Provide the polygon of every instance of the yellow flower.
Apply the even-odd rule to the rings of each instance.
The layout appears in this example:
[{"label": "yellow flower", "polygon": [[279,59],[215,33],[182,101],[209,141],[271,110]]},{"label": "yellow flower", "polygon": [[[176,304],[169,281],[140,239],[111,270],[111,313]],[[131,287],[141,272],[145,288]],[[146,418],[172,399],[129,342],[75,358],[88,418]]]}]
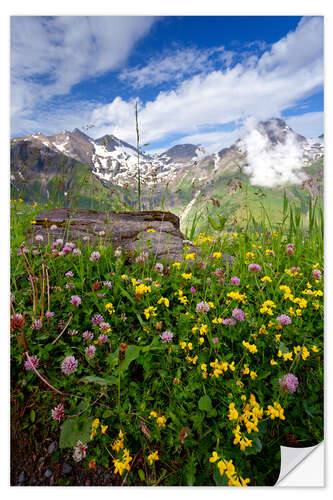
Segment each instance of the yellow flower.
[{"label": "yellow flower", "polygon": [[199,339],[199,343],[201,346],[204,342],[204,337],[200,337]]},{"label": "yellow flower", "polygon": [[250,374],[251,379],[254,380],[256,377],[257,379],[257,372],[253,371],[251,371]]},{"label": "yellow flower", "polygon": [[154,451],[154,452],[148,455],[148,459],[150,467],[153,463],[153,462],[159,460],[158,453],[158,451]]},{"label": "yellow flower", "polygon": [[154,233],[155,231],[156,230],[151,228],[146,230],[148,231],[146,232],[150,233]]},{"label": "yellow flower", "polygon": [[214,463],[220,458],[215,450],[214,452],[213,450],[212,455],[209,460],[209,462]]},{"label": "yellow flower", "polygon": [[156,420],[159,427],[165,427],[166,420],[165,416],[161,416],[156,419],[158,420]]},{"label": "yellow flower", "polygon": [[107,303],[105,306],[105,311],[106,309],[109,313],[110,314],[114,313],[115,311],[114,307],[112,303]]},{"label": "yellow flower", "polygon": [[319,350],[314,344],[311,348],[313,352],[318,353],[319,351]]},{"label": "yellow flower", "polygon": [[194,260],[195,258],[195,253],[189,253],[185,256],[185,260]]},{"label": "yellow flower", "polygon": [[186,280],[187,280],[191,279],[192,275],[192,273],[182,273],[181,276]]},{"label": "yellow flower", "polygon": [[207,334],[208,332],[208,325],[206,324],[202,324],[200,328],[200,334],[203,335]]},{"label": "yellow flower", "polygon": [[234,300],[237,300],[243,303],[244,304],[246,304],[246,296],[245,294],[241,294],[237,291],[238,292],[231,292],[227,293],[227,297],[229,297]]},{"label": "yellow flower", "polygon": [[106,424],[105,426],[101,425],[101,430],[102,434],[106,434],[105,433],[108,428],[108,427]]},{"label": "yellow flower", "polygon": [[257,352],[258,352],[257,348],[255,344],[251,344],[248,342],[243,341],[242,343],[244,346],[245,347],[253,354]]},{"label": "yellow flower", "polygon": [[266,414],[270,416],[271,419],[280,418],[281,420],[285,420],[284,411],[280,404],[278,402],[274,402],[273,406],[269,405],[268,406],[266,412]]},{"label": "yellow flower", "polygon": [[222,255],[222,253],[220,252],[213,252],[213,258],[218,259],[220,259]]},{"label": "yellow flower", "polygon": [[272,366],[277,365],[277,363],[273,358],[272,360],[271,358],[270,363]]},{"label": "yellow flower", "polygon": [[36,221],[34,220],[30,222],[32,223],[30,224],[36,224]]},{"label": "yellow flower", "polygon": [[169,307],[169,299],[164,297],[162,297],[158,300],[158,304],[160,304],[165,303],[163,304],[167,307]]},{"label": "yellow flower", "polygon": [[262,278],[261,279],[262,282],[267,282],[265,281],[269,282],[272,282],[272,280],[269,276],[265,276]]},{"label": "yellow flower", "polygon": [[172,265],[173,267],[177,267],[178,271],[180,269],[181,265],[182,264],[178,262],[174,262]]},{"label": "yellow flower", "polygon": [[156,312],[155,314],[156,308],[154,307],[150,306],[144,310],[144,314],[147,320],[148,318],[149,320],[150,316],[154,317],[152,316],[157,316]]},{"label": "yellow flower", "polygon": [[92,424],[92,428],[94,429],[97,429],[99,427],[100,423],[100,422],[99,418],[98,418],[94,419],[94,420]]},{"label": "yellow flower", "polygon": [[157,411],[152,410],[150,413],[150,417],[152,417],[157,418],[158,416],[156,412]]},{"label": "yellow flower", "polygon": [[234,404],[233,402],[229,404],[229,412],[228,416],[229,420],[237,420],[239,415],[237,410],[235,408],[235,402]]}]

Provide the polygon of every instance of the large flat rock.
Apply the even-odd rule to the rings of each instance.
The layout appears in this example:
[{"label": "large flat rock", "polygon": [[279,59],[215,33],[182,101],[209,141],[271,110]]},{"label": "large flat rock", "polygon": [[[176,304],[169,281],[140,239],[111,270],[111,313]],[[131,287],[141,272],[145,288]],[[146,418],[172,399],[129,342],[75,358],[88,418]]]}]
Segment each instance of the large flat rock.
[{"label": "large flat rock", "polygon": [[[64,209],[53,209],[41,212],[35,218],[36,223],[27,234],[29,244],[40,245],[62,238],[64,242],[81,240],[92,245],[102,241],[104,245],[109,243],[115,248],[120,248],[124,251],[134,255],[141,252],[152,253],[159,259],[176,260],[181,260],[185,237],[180,230],[179,218],[172,213],[159,211],[127,212],[113,212],[86,210]],[[192,252],[199,253],[199,249],[190,244]],[[36,235],[43,235],[43,241],[36,240]],[[56,224],[56,229],[50,229]]]}]

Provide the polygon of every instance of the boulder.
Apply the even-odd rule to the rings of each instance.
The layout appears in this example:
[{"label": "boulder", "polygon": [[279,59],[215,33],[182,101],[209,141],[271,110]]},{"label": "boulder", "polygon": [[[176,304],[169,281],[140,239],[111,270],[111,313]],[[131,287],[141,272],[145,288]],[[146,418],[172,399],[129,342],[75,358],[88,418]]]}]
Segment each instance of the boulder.
[{"label": "boulder", "polygon": [[[169,212],[158,211],[124,212],[84,210],[65,208],[59,208],[42,211],[35,218],[35,222],[29,230],[27,236],[27,243],[31,245],[40,245],[53,242],[57,239],[63,239],[64,243],[68,241],[76,242],[81,239],[82,244],[88,244],[92,246],[99,244],[105,245],[110,244],[115,248],[119,248],[132,260],[139,254],[153,254],[158,262],[163,259],[178,261],[182,259],[183,250],[185,245],[189,247],[188,252],[199,254],[201,249],[196,247],[186,240],[180,229],[180,222],[177,216]],[[223,260],[228,261],[230,267],[233,260],[232,256],[225,255]]]}]

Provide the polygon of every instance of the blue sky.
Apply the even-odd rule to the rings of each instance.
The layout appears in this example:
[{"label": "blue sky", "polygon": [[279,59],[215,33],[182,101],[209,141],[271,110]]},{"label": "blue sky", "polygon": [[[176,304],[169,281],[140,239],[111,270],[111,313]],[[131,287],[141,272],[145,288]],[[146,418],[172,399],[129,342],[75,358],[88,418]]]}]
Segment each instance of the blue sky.
[{"label": "blue sky", "polygon": [[149,17],[83,16],[31,17],[11,17],[11,135],[18,136],[39,131],[48,134],[93,125],[86,133],[95,138],[110,133],[131,143],[135,143],[135,102],[139,102],[139,123],[142,142],[149,143],[147,150],[162,151],[174,144],[188,142],[205,146],[208,151],[213,152],[233,143],[240,135],[248,118],[266,119],[279,116],[298,132],[309,137],[323,133],[323,17],[271,16],[185,16]]}]

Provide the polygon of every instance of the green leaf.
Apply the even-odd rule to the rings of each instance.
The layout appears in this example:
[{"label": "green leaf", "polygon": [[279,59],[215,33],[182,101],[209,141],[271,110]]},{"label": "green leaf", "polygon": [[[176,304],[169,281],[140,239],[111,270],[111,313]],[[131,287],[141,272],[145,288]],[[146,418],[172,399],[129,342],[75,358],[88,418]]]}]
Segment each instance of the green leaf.
[{"label": "green leaf", "polygon": [[112,376],[105,378],[100,377],[96,376],[85,376],[79,380],[80,382],[89,383],[96,383],[102,385],[117,385],[117,377],[113,376]]},{"label": "green leaf", "polygon": [[196,465],[194,454],[192,454],[189,459],[184,469],[186,481],[187,486],[194,486],[195,481]]},{"label": "green leaf", "polygon": [[89,442],[90,438],[91,425],[93,421],[93,417],[85,417],[81,416],[79,417],[69,418],[65,420],[61,427],[59,446],[61,448],[71,448],[76,446],[77,442],[81,441],[85,443]]},{"label": "green leaf", "polygon": [[221,477],[218,467],[217,469],[217,466],[213,476],[213,477],[217,486],[228,486],[228,479],[224,473]]},{"label": "green leaf", "polygon": [[36,421],[35,420],[36,415],[34,410],[32,409],[30,412],[30,419],[32,423]]},{"label": "green leaf", "polygon": [[144,482],[146,481],[144,471],[141,469],[139,469],[138,473],[140,480]]},{"label": "green leaf", "polygon": [[121,362],[120,367],[121,372],[125,371],[129,366],[131,362],[139,357],[141,349],[139,346],[131,345],[129,345],[125,352],[125,357],[123,361]]},{"label": "green leaf", "polygon": [[207,395],[203,395],[199,400],[199,401],[198,405],[200,410],[208,412],[211,412],[213,408],[212,409],[212,405],[211,398]]}]

